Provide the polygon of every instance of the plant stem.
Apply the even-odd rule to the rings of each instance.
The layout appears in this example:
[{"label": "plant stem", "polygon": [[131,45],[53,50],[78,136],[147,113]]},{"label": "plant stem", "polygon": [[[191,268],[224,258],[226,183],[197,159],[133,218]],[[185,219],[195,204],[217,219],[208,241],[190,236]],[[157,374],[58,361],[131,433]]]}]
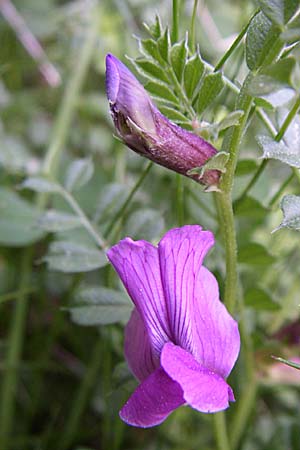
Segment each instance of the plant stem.
[{"label": "plant stem", "polygon": [[36,288],[32,287],[28,287],[21,291],[20,290],[16,291],[7,293],[0,296],[0,304],[2,303],[16,299],[21,295],[27,295],[32,293],[36,291]]},{"label": "plant stem", "polygon": [[90,395],[95,383],[95,381],[98,375],[102,360],[101,355],[103,344],[101,336],[100,335],[93,349],[89,364],[84,375],[82,382],[75,398],[70,407],[70,415],[66,423],[63,434],[57,445],[57,450],[64,450],[70,448],[80,420],[83,412],[86,406],[86,402]]},{"label": "plant stem", "polygon": [[0,424],[0,447],[6,450],[9,446],[8,443],[13,426],[15,409],[15,401],[18,385],[19,369],[22,347],[24,338],[28,304],[28,293],[24,293],[26,288],[30,283],[31,271],[31,263],[33,255],[33,246],[23,251],[20,274],[21,273],[19,294],[16,299],[15,308],[10,326],[10,333],[8,339],[8,347],[5,363],[5,371],[3,378],[1,389]]},{"label": "plant stem", "polygon": [[173,0],[172,3],[172,28],[171,37],[172,43],[174,43],[178,41],[179,31],[179,0]]},{"label": "plant stem", "polygon": [[226,423],[224,411],[217,413],[213,416],[213,420],[215,432],[215,436],[218,450],[230,450],[230,444],[228,438]]},{"label": "plant stem", "polygon": [[184,223],[184,181],[182,175],[178,174],[176,174],[176,183],[177,187],[176,191],[177,205],[177,221],[179,226],[182,226]]},{"label": "plant stem", "polygon": [[258,12],[257,10],[252,16],[248,22],[243,28],[239,34],[230,47],[222,57],[216,65],[214,71],[215,72],[221,69],[225,63],[230,57],[241,41],[245,35],[252,20]]},{"label": "plant stem", "polygon": [[282,195],[285,189],[290,183],[293,179],[295,175],[293,171],[288,178],[284,181],[278,190],[273,196],[269,203],[269,207],[275,206],[273,205],[276,203]]},{"label": "plant stem", "polygon": [[91,236],[95,241],[100,248],[104,250],[107,249],[107,245],[103,238],[100,234],[99,232],[90,221],[73,196],[67,191],[62,187],[60,187],[60,192],[61,194],[77,215],[81,220],[82,225],[83,225]]},{"label": "plant stem", "polygon": [[113,217],[106,229],[103,235],[107,238],[112,232],[119,219],[122,217],[131,201],[134,195],[139,188],[150,171],[153,165],[153,162],[149,162],[141,174],[139,178],[135,184],[132,188],[122,206]]},{"label": "plant stem", "polygon": [[196,34],[195,31],[195,23],[197,15],[198,1],[199,0],[194,0],[194,2],[191,20],[190,31],[190,48],[192,53],[194,53],[195,49]]}]

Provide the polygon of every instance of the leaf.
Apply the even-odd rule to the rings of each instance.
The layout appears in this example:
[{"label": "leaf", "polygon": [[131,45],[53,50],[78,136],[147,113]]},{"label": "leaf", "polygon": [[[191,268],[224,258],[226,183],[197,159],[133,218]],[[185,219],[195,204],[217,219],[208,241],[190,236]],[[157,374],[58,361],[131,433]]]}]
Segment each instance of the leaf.
[{"label": "leaf", "polygon": [[273,356],[271,357],[279,362],[281,362],[293,368],[300,370],[300,364],[296,363],[297,362],[290,361],[280,357]]},{"label": "leaf", "polygon": [[291,76],[292,72],[295,67],[295,59],[290,57],[281,60],[271,65],[265,67],[261,70],[259,74],[252,79],[247,88],[247,92],[252,96],[259,96],[269,94],[272,92],[277,91],[284,87],[288,87],[291,83]]},{"label": "leaf", "polygon": [[171,48],[171,44],[170,35],[168,27],[167,27],[164,33],[157,41],[157,43],[160,54],[165,62],[169,62],[169,53]]},{"label": "leaf", "polygon": [[299,15],[291,22],[290,22],[283,32],[282,32],[280,36],[283,41],[288,43],[292,43],[297,42],[300,38],[300,15]]},{"label": "leaf", "polygon": [[200,82],[204,73],[204,69],[205,67],[198,50],[192,57],[188,59],[184,69],[184,87],[188,98],[192,99],[194,97],[196,89]]},{"label": "leaf", "polygon": [[266,216],[267,210],[258,200],[250,196],[246,196],[240,202],[239,198],[234,204],[234,211],[237,216],[242,217],[248,217],[252,219],[254,218],[257,220],[263,219]]},{"label": "leaf", "polygon": [[153,96],[157,97],[159,99],[163,99],[176,105],[180,105],[177,98],[172,91],[168,86],[162,83],[154,82],[148,82],[145,86],[146,90]]},{"label": "leaf", "polygon": [[184,70],[188,53],[187,36],[186,37],[186,38],[180,42],[173,45],[170,51],[170,61],[178,81],[181,82],[183,74],[183,70]]},{"label": "leaf", "polygon": [[84,186],[90,180],[93,175],[94,171],[94,166],[91,158],[85,158],[83,159],[78,159],[72,162],[69,167],[66,174],[65,183],[65,188],[70,192],[77,190]]},{"label": "leaf", "polygon": [[156,40],[160,37],[162,33],[162,29],[161,22],[159,15],[156,15],[155,20],[155,22],[151,25],[149,27],[149,25],[145,23],[143,24],[145,28],[152,37]]},{"label": "leaf", "polygon": [[89,286],[80,288],[75,297],[76,305],[67,309],[70,311],[72,320],[79,325],[92,326],[106,325],[119,322],[126,323],[128,320],[132,311],[133,307],[126,294],[120,291],[110,289],[102,287],[93,287]]},{"label": "leaf", "polygon": [[263,63],[266,55],[265,54],[264,48],[269,47],[266,45],[269,40],[274,39],[274,36],[272,32],[272,22],[261,12],[253,17],[249,26],[246,38],[246,61],[248,66],[250,70],[258,69]]},{"label": "leaf", "polygon": [[199,167],[193,168],[187,172],[188,175],[199,174],[201,178],[203,176],[205,171],[210,170],[218,170],[223,173],[227,172],[226,171],[226,165],[228,161],[229,157],[229,153],[222,151],[220,151],[215,155],[208,160],[203,166]]},{"label": "leaf", "polygon": [[244,176],[250,174],[256,170],[257,168],[257,164],[255,160],[245,159],[243,159],[238,161],[236,172],[236,176]]},{"label": "leaf", "polygon": [[162,114],[163,114],[170,120],[178,123],[182,123],[185,122],[190,123],[186,116],[184,116],[181,112],[176,109],[170,107],[164,106],[160,106],[159,108]]},{"label": "leaf", "polygon": [[31,244],[39,240],[44,236],[44,232],[37,226],[37,220],[41,213],[41,211],[26,200],[11,190],[4,188],[0,188],[0,244],[4,246],[15,247],[19,247]]},{"label": "leaf", "polygon": [[68,214],[54,209],[49,209],[43,214],[39,217],[37,223],[40,228],[48,232],[53,232],[66,231],[82,226],[80,218],[72,214]]},{"label": "leaf", "polygon": [[300,230],[300,196],[292,195],[287,195],[283,197],[280,205],[283,215],[283,220],[279,226],[274,231],[278,230],[285,227],[291,229]]},{"label": "leaf", "polygon": [[152,58],[160,63],[163,61],[159,52],[157,43],[155,40],[151,39],[140,39],[139,42],[139,49],[142,54],[147,57],[151,57]]},{"label": "leaf", "polygon": [[[261,99],[265,102],[271,106],[271,108],[277,108],[284,105],[290,101],[292,100],[295,95],[295,90],[290,88],[283,88],[281,89],[271,93],[264,95],[263,95],[259,98]],[[266,107],[263,103],[262,107]]]},{"label": "leaf", "polygon": [[266,16],[273,22],[279,25],[283,25],[287,23],[295,13],[299,7],[299,0],[258,0],[261,9]]},{"label": "leaf", "polygon": [[104,252],[96,248],[79,243],[70,241],[55,241],[50,244],[49,250],[45,257],[41,260],[47,263],[49,271],[50,270],[60,271],[66,273],[75,273],[91,271],[102,267],[108,264],[106,256]]},{"label": "leaf", "polygon": [[258,135],[257,140],[259,145],[263,151],[263,158],[268,159],[273,158],[271,159],[276,159],[293,167],[300,168],[300,147],[295,147],[291,148],[286,145],[281,141],[277,142],[270,137],[263,135]]},{"label": "leaf", "polygon": [[153,62],[148,59],[143,58],[137,58],[139,59],[131,60],[136,69],[140,74],[148,79],[153,80],[159,80],[166,83],[169,83],[169,79],[165,71],[159,66]]},{"label": "leaf", "polygon": [[238,258],[239,262],[254,266],[265,266],[270,265],[274,263],[275,259],[268,251],[264,246],[258,243],[249,243],[239,249]]},{"label": "leaf", "polygon": [[59,184],[56,183],[52,181],[47,180],[46,178],[40,177],[31,177],[26,179],[20,184],[20,188],[23,189],[28,189],[41,193],[59,193],[61,189],[59,185]]},{"label": "leaf", "polygon": [[39,159],[30,153],[22,141],[14,136],[1,136],[0,165],[9,173],[14,174],[18,174],[31,175],[35,173],[39,170],[41,163]]},{"label": "leaf", "polygon": [[234,126],[238,125],[240,121],[244,114],[244,111],[240,110],[236,110],[228,114],[222,121],[218,123],[217,127],[217,131],[219,132],[228,128],[232,126]]},{"label": "leaf", "polygon": [[103,223],[112,218],[121,207],[126,199],[129,191],[128,187],[124,185],[116,183],[109,183],[102,189],[93,220],[96,222]]},{"label": "leaf", "polygon": [[280,309],[280,305],[272,300],[271,296],[263,289],[256,287],[249,289],[245,294],[245,305],[257,310],[259,310],[276,311]]},{"label": "leaf", "polygon": [[148,208],[136,210],[130,217],[126,224],[126,230],[127,234],[134,238],[142,238],[149,241],[153,240],[161,235],[164,229],[165,224],[164,220],[159,211]]},{"label": "leaf", "polygon": [[198,94],[197,101],[197,108],[198,114],[202,114],[205,109],[212,103],[221,91],[224,85],[224,83],[221,72],[212,73],[207,75],[202,83]]}]

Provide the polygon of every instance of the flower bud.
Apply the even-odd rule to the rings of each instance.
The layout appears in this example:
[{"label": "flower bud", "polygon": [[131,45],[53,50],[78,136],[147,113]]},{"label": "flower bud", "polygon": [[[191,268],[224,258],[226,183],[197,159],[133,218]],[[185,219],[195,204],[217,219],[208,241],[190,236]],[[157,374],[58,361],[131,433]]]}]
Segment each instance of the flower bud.
[{"label": "flower bud", "polygon": [[203,166],[210,158],[216,155],[217,151],[212,145],[199,136],[178,126],[165,117],[157,108],[144,88],[124,64],[109,53],[106,57],[106,89],[112,117],[119,135],[125,144],[139,154],[167,168],[191,178],[207,186],[218,185],[220,174],[219,170],[206,170],[202,176],[197,173],[190,174],[189,171],[194,168]]}]

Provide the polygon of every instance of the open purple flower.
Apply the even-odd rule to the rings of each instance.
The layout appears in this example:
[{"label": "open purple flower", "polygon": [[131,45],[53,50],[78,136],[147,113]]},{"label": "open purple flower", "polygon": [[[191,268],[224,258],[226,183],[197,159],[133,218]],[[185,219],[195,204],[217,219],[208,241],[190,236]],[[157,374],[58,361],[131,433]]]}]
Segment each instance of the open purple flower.
[{"label": "open purple flower", "polygon": [[220,301],[217,281],[208,269],[202,266],[202,261],[214,242],[213,234],[197,225],[188,225],[181,228],[172,229],[162,238],[157,247],[145,241],[133,241],[130,237],[122,240],[108,251],[108,257],[126,288],[135,306],[125,331],[125,355],[131,371],[141,383],[120,411],[121,418],[128,424],[141,427],[149,427],[160,424],[176,408],[186,403],[200,412],[211,413],[226,409],[234,398],[232,389],[225,381],[231,371],[239,353],[240,339],[237,324]]},{"label": "open purple flower", "polygon": [[220,172],[217,170],[206,170],[203,175],[188,173],[191,169],[202,166],[217,153],[216,149],[210,144],[199,136],[176,125],[167,119],[157,108],[144,88],[124,64],[109,53],[106,57],[106,89],[113,120],[119,135],[126,145],[141,155],[161,165],[195,180],[208,186],[219,184]]}]

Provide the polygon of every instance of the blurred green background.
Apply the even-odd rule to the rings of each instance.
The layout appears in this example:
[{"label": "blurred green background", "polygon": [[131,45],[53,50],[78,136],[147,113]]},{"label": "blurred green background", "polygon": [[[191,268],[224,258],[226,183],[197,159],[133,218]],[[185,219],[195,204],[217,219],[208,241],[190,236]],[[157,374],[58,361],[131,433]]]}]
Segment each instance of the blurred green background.
[{"label": "blurred green background", "polygon": [[[96,324],[105,322],[103,314],[111,314],[110,324],[101,326],[80,326],[92,321],[87,310],[68,311],[78,300],[82,289],[97,287],[121,289],[111,268],[107,266],[88,271],[74,270],[50,270],[43,260],[53,240],[78,242],[89,247],[94,243],[83,228],[59,230],[49,234],[36,222],[39,214],[36,197],[29,191],[21,191],[17,188],[25,177],[37,174],[47,163],[46,155],[55,155],[51,173],[61,183],[71,163],[78,159],[93,160],[94,173],[87,184],[74,193],[75,200],[103,234],[113,229],[109,244],[125,236],[156,241],[169,228],[178,225],[178,177],[160,166],[152,168],[119,220],[114,222],[117,213],[139,179],[147,163],[115,138],[105,93],[105,56],[109,51],[126,62],[124,55],[135,56],[139,53],[136,36],[147,36],[143,23],[152,23],[158,12],[164,25],[172,21],[172,0],[84,0],[70,1],[48,0],[13,0],[16,10],[6,9],[9,2],[2,0],[0,4],[0,351],[1,394],[0,423],[0,450],[121,450],[206,450],[215,448],[211,416],[200,414],[188,408],[180,408],[160,427],[148,430],[130,428],[120,421],[118,411],[136,385],[126,366],[123,355],[123,329],[131,308],[128,302],[121,311],[93,310]],[[298,236],[285,230],[271,237],[270,232],[280,221],[281,211],[265,207],[288,172],[288,167],[272,162],[253,190],[254,203],[247,204],[237,212],[238,241],[243,244],[253,241],[267,245],[270,253],[262,266],[252,262],[247,269],[247,250],[242,263],[241,276],[246,293],[260,282],[265,288],[266,309],[256,305],[247,308],[249,328],[254,338],[255,356],[258,362],[257,376],[261,381],[256,405],[240,447],[244,450],[261,449],[279,450],[300,448],[299,416],[300,412],[299,381],[285,382],[269,371],[271,353],[288,356],[283,345],[270,338],[285,322],[297,319],[299,298],[299,267]],[[217,62],[255,10],[256,5],[249,1],[199,1],[196,34],[203,58],[212,64]],[[183,223],[198,223],[213,230],[219,239],[212,194],[198,195],[199,187],[192,180],[184,180]],[[261,154],[253,137],[263,126],[255,118],[244,142],[242,159],[252,159],[252,164],[240,164],[235,196],[242,191]],[[27,36],[15,34],[13,18],[22,19],[45,51],[35,61],[23,45]],[[246,70],[243,47],[239,47],[226,69],[228,78],[242,80]],[[224,92],[218,104],[201,119],[211,121],[233,108],[233,96]],[[221,245],[217,243],[216,250],[209,257],[207,263],[222,283],[224,264]],[[181,1],[180,38],[189,26],[194,1]],[[67,214],[71,207],[57,194],[47,198],[47,206]],[[48,83],[41,71],[45,64]],[[297,193],[297,187],[292,185],[289,192]],[[239,385],[233,373],[232,383]],[[235,404],[228,414],[234,413]]]}]

